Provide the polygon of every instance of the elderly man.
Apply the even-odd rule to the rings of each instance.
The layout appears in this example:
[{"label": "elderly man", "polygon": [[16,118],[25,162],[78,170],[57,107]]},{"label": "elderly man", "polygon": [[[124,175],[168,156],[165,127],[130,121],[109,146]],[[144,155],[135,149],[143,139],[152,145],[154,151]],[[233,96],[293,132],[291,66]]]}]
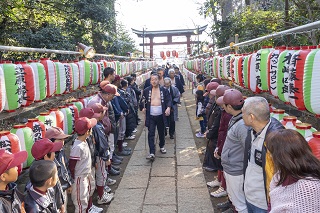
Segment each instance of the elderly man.
[{"label": "elderly man", "polygon": [[244,172],[245,176],[244,185],[244,189],[248,211],[253,213],[258,212],[268,212],[268,198],[269,186],[273,173],[272,169],[273,165],[269,160],[272,159],[268,156],[266,147],[264,143],[265,139],[269,132],[278,129],[284,129],[283,125],[277,120],[273,118],[270,118],[270,112],[268,103],[266,99],[262,97],[255,96],[246,99],[242,110],[244,123],[251,128],[249,128],[246,140],[244,156]]},{"label": "elderly man", "polygon": [[[179,103],[180,99],[180,94],[179,90],[175,87],[171,85],[171,79],[166,77],[164,80],[164,86],[168,91],[170,95],[172,101],[172,105],[171,109],[170,116],[167,117],[169,128],[169,133],[170,139],[174,139],[175,129],[175,121],[179,120],[178,119],[178,110],[177,103]],[[167,130],[165,132],[166,134],[164,135],[167,135]]]},{"label": "elderly man", "polygon": [[155,160],[155,130],[157,126],[159,136],[159,140],[160,152],[164,154],[167,152],[164,147],[165,143],[165,136],[166,116],[170,115],[171,106],[172,104],[170,96],[167,90],[163,87],[158,84],[160,79],[159,75],[154,74],[150,76],[151,82],[151,86],[147,87],[143,92],[142,97],[140,104],[140,110],[145,111],[146,115],[146,119],[145,124],[148,128],[148,141],[150,154],[146,158],[150,160]]},{"label": "elderly man", "polygon": [[175,75],[175,71],[173,69],[169,69],[168,73],[169,77],[171,80],[171,85],[176,87],[179,90],[180,94],[184,93],[184,90],[183,85],[180,80],[178,76]]},{"label": "elderly man", "polygon": [[225,91],[223,96],[219,97],[216,101],[217,104],[223,107],[226,112],[232,115],[232,117],[228,125],[227,136],[222,150],[221,157],[221,163],[224,171],[224,175],[226,180],[227,190],[228,195],[237,212],[242,213],[247,213],[247,207],[243,187],[244,176],[243,173],[243,156],[246,136],[248,127],[244,123],[241,110],[244,103],[243,97],[241,92],[235,89],[230,89]]}]

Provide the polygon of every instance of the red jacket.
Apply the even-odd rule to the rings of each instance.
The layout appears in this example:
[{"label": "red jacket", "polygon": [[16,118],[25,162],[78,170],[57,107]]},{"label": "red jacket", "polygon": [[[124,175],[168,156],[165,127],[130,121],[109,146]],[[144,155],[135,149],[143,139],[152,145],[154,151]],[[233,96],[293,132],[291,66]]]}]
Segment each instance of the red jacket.
[{"label": "red jacket", "polygon": [[221,156],[222,149],[224,145],[228,130],[228,125],[230,120],[232,116],[232,115],[227,113],[226,111],[222,109],[221,112],[220,127],[219,125],[218,136],[217,144],[218,150],[218,155]]}]

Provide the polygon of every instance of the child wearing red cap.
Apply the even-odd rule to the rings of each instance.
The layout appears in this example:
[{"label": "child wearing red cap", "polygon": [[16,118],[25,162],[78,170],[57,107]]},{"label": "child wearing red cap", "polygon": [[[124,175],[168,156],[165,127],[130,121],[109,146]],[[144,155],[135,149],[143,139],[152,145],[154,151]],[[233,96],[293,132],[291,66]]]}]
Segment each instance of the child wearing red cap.
[{"label": "child wearing red cap", "polygon": [[3,149],[0,149],[0,205],[0,212],[13,212],[22,213],[26,211],[22,205],[23,200],[23,196],[17,189],[17,184],[13,183],[18,179],[18,167],[16,167],[26,161],[27,157],[27,151],[21,151],[13,154]]},{"label": "child wearing red cap", "polygon": [[75,211],[80,213],[85,212],[90,209],[91,205],[90,198],[94,191],[95,187],[95,181],[92,175],[91,170],[92,166],[90,149],[86,140],[91,134],[92,129],[97,123],[97,119],[90,119],[86,117],[81,117],[75,121],[75,132],[77,133],[77,137],[72,147],[70,152],[69,163],[69,167],[71,175],[75,182],[72,184],[72,188],[71,197],[75,207]]},{"label": "child wearing red cap", "polygon": [[110,165],[111,163],[109,156],[110,156],[108,141],[102,121],[103,118],[107,109],[108,108],[103,106],[99,103],[93,103],[88,106],[88,107],[93,109],[94,113],[93,117],[98,120],[97,121],[97,125],[93,127],[93,133],[94,139],[96,143],[96,148],[97,152],[96,161],[97,165],[96,170],[96,181],[98,196],[97,203],[100,204],[106,204],[110,203],[113,198],[113,193],[104,192],[104,187],[106,183],[107,178],[106,165]]},{"label": "child wearing red cap", "polygon": [[56,202],[55,197],[54,187],[59,180],[58,175],[57,168],[54,162],[50,160],[39,160],[34,162],[33,162],[30,168],[29,173],[30,182],[31,182],[30,186],[25,193],[24,199],[25,205],[25,209],[27,213],[55,213],[59,212],[57,206]]},{"label": "child wearing red cap", "polygon": [[[50,140],[46,138],[43,138],[34,143],[31,149],[31,153],[35,160],[33,163],[40,160],[44,160],[53,161],[55,164],[55,152],[61,151],[63,144],[62,142],[56,142],[54,143]],[[63,189],[61,185],[59,178],[57,182],[53,187],[54,191],[54,195],[56,205],[60,212],[64,213],[66,209],[66,199],[64,195]],[[31,188],[31,184],[29,182],[26,186],[26,190],[28,190]]]}]

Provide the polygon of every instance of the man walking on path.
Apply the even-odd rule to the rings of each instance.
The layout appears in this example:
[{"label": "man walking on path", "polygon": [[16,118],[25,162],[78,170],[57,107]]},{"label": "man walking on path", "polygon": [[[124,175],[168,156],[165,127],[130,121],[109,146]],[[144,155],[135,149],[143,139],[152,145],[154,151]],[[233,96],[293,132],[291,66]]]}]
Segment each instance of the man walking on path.
[{"label": "man walking on path", "polygon": [[150,79],[151,81],[151,86],[145,88],[143,92],[142,97],[140,104],[140,110],[145,111],[146,117],[145,124],[148,128],[148,141],[150,154],[147,157],[147,159],[154,160],[155,156],[155,132],[156,126],[158,131],[159,139],[160,152],[164,154],[167,152],[164,147],[165,143],[165,128],[167,125],[166,116],[170,116],[170,109],[172,105],[171,99],[169,94],[167,90],[163,87],[159,85],[159,75],[153,74]]}]

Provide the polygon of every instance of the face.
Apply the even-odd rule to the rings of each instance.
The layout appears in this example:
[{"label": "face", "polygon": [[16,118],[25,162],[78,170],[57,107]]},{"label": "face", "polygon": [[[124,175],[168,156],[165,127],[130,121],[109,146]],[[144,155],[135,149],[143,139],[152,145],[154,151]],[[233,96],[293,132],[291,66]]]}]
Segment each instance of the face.
[{"label": "face", "polygon": [[169,75],[170,78],[174,78],[175,74],[174,72],[170,72]]},{"label": "face", "polygon": [[10,183],[11,182],[15,182],[17,180],[18,176],[18,167],[16,166],[17,167],[13,167],[9,169],[4,173],[1,175],[1,179],[2,181]]},{"label": "face", "polygon": [[151,84],[153,87],[157,87],[159,84],[159,80],[158,76],[151,76]]},{"label": "face", "polygon": [[166,89],[170,88],[171,84],[171,83],[166,81],[164,84],[164,87],[168,88]]},{"label": "face", "polygon": [[246,126],[251,126],[252,121],[251,114],[246,113],[246,112],[243,108],[242,111],[242,117]]},{"label": "face", "polygon": [[108,76],[109,80],[114,81],[115,77],[115,71],[113,74]]},{"label": "face", "polygon": [[175,71],[175,74],[179,74],[179,70],[177,69],[173,70]]},{"label": "face", "polygon": [[62,142],[64,145],[64,139],[55,139],[54,143],[55,142]]},{"label": "face", "polygon": [[46,155],[44,156],[44,160],[48,160],[53,161],[55,158],[55,152],[51,152],[51,154],[49,158],[48,155]]},{"label": "face", "polygon": [[55,172],[54,176],[49,179],[50,181],[49,180],[49,185],[50,187],[54,187],[55,186],[57,182],[59,177],[58,176],[57,168],[55,168]]},{"label": "face", "polygon": [[164,71],[162,70],[158,71],[157,73],[160,77],[160,79],[162,79],[164,75]]}]

